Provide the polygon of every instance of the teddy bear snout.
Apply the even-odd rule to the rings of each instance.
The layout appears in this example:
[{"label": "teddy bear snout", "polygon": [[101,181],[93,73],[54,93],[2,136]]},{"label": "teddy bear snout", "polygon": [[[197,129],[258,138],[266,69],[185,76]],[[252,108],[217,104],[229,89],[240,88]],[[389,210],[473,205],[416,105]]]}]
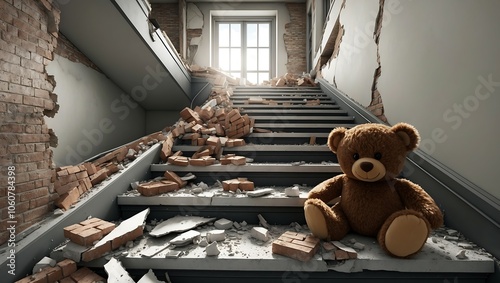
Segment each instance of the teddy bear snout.
[{"label": "teddy bear snout", "polygon": [[368,172],[372,170],[374,166],[373,165],[371,162],[362,162],[360,165],[361,169],[366,172]]}]

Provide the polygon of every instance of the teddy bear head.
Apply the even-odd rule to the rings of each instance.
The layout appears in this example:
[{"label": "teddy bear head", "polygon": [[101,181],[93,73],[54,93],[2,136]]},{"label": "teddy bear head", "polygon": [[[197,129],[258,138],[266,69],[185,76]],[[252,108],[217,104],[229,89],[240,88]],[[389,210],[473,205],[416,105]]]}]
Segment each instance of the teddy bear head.
[{"label": "teddy bear head", "polygon": [[328,146],[337,155],[338,161],[343,172],[350,178],[368,182],[375,182],[383,179],[388,180],[397,177],[403,168],[406,156],[408,153],[416,148],[420,139],[418,132],[413,126],[405,123],[399,123],[391,127],[385,125],[373,123],[369,123],[356,126],[350,129],[340,128],[333,129],[328,138]]}]

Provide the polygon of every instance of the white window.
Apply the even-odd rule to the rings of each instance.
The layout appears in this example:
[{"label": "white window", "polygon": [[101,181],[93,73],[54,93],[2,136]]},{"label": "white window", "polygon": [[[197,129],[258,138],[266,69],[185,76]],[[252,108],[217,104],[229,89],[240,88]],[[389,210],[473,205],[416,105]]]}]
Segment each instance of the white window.
[{"label": "white window", "polygon": [[233,76],[247,79],[250,83],[260,83],[265,80],[269,80],[274,74],[273,52],[275,49],[273,45],[274,32],[273,25],[273,19],[262,19],[252,18],[240,19],[216,18],[214,22],[214,28],[213,41],[214,45],[213,62],[214,66],[229,73]]}]

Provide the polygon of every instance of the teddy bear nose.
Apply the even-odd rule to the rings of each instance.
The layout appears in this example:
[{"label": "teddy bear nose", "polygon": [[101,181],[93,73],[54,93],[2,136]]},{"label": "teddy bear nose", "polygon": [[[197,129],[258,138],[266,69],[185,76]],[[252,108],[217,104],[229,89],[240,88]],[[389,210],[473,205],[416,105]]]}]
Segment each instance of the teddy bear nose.
[{"label": "teddy bear nose", "polygon": [[374,166],[373,165],[371,162],[362,162],[360,165],[361,169],[366,172],[368,172],[372,170]]}]

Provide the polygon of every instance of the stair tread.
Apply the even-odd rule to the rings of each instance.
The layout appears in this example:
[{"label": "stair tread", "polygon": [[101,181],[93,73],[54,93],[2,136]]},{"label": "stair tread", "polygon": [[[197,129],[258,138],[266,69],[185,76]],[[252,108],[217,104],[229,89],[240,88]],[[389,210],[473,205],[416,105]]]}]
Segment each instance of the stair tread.
[{"label": "stair tread", "polygon": [[[244,146],[232,147],[224,147],[224,152],[240,152],[271,151],[291,151],[295,152],[299,151],[310,152],[331,152],[327,145],[293,145],[271,144],[248,144]],[[200,148],[200,146],[184,145],[176,145],[173,147],[173,151],[191,152],[196,150]]]},{"label": "stair tread", "polygon": [[[287,119],[294,120],[300,120],[304,121],[313,120],[332,121],[339,120],[348,121],[352,121],[356,118],[352,116],[315,116],[311,115],[305,116],[299,116],[269,115],[251,115],[250,117],[255,119],[256,121],[261,120],[274,120],[278,121],[282,120],[286,121]],[[278,119],[279,117],[283,117],[282,119]]]},{"label": "stair tread", "polygon": [[339,164],[335,163],[317,164],[307,164],[295,165],[291,163],[248,163],[245,165],[227,165],[215,164],[207,166],[194,166],[190,165],[186,166],[180,166],[168,164],[151,164],[151,172],[163,172],[167,170],[177,172],[232,172],[230,171],[239,172],[256,172],[277,173],[281,172],[292,173],[337,173],[341,172]]}]

